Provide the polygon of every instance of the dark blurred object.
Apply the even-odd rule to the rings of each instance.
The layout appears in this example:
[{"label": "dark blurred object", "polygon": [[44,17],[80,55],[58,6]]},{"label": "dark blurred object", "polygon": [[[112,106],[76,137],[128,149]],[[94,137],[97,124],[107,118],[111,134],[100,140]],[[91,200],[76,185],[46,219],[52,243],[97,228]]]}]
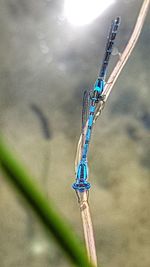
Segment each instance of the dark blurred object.
[{"label": "dark blurred object", "polygon": [[131,125],[127,125],[126,130],[128,135],[132,140],[137,141],[140,139],[139,135],[137,131],[137,128]]},{"label": "dark blurred object", "polygon": [[51,139],[52,137],[52,133],[49,126],[49,122],[47,118],[41,109],[36,104],[32,103],[30,106],[32,110],[37,116],[38,117],[41,124],[42,134],[43,132],[43,137],[46,139]]},{"label": "dark blurred object", "polygon": [[140,118],[145,128],[149,130],[150,128],[150,113],[149,115],[148,111],[146,111],[142,114],[141,118]]}]

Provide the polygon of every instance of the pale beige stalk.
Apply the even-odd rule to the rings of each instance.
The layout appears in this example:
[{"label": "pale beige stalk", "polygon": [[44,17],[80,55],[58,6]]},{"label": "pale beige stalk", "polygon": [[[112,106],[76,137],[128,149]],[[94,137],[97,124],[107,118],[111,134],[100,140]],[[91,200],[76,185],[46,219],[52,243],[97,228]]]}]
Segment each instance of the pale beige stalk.
[{"label": "pale beige stalk", "polygon": [[[140,34],[149,8],[150,2],[150,0],[144,0],[140,11],[138,16],[137,21],[130,39],[126,47],[120,57],[115,67],[108,80],[107,85],[106,83],[103,93],[104,97],[105,96],[104,100],[104,104],[106,102],[111,91],[120,73],[127,61],[130,55],[133,50]],[[96,267],[97,265],[97,261],[95,244],[93,230],[92,223],[89,206],[88,201],[88,192],[86,191],[82,193],[77,192],[78,199],[80,207],[81,216],[83,225],[84,233],[85,240],[87,253],[90,261]],[[82,146],[82,135],[80,135],[80,136],[77,147],[77,151],[75,161],[75,171],[81,158]],[[100,114],[104,106],[102,102],[99,102],[97,106],[94,121],[94,123]],[[85,126],[84,132],[86,132],[87,126],[87,122]]]},{"label": "pale beige stalk", "polygon": [[79,204],[80,208],[80,210],[83,226],[84,235],[86,246],[87,254],[90,262],[92,263],[93,267],[96,267],[97,265],[97,260],[95,244],[94,236],[93,231],[93,227],[91,218],[89,205],[88,200],[88,191],[84,191],[86,192],[76,192],[77,194]]}]

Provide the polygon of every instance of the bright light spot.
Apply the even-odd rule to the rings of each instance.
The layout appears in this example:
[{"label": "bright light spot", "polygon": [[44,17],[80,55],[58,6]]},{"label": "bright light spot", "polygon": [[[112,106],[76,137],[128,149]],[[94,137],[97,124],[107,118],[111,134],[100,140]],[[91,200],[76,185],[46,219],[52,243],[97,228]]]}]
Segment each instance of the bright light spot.
[{"label": "bright light spot", "polygon": [[39,240],[38,241],[34,241],[31,246],[31,249],[33,253],[39,255],[37,254],[41,254],[44,253],[47,249],[47,244],[46,243]]},{"label": "bright light spot", "polygon": [[64,15],[70,23],[74,25],[79,26],[91,23],[94,19],[95,19],[105,10],[112,4],[116,1],[114,0],[65,0],[64,7]]}]

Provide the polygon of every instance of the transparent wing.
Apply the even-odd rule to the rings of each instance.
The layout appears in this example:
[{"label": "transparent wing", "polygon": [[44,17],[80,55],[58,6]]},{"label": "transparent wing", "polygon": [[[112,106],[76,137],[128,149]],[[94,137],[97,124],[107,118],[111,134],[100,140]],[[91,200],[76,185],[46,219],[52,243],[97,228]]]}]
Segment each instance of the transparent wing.
[{"label": "transparent wing", "polygon": [[85,141],[86,130],[86,126],[89,114],[90,97],[90,93],[86,90],[85,92],[84,90],[82,105],[82,149]]}]

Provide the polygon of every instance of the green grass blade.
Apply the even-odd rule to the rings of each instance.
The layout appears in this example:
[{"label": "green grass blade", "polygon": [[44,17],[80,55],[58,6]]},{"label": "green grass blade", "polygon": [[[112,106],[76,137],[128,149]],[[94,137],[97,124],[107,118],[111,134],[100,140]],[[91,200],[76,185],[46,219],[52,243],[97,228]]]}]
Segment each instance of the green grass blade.
[{"label": "green grass blade", "polygon": [[28,173],[25,169],[15,158],[12,152],[8,148],[2,138],[0,136],[0,164],[2,169],[6,175],[6,176],[15,186],[19,190],[36,214],[42,223],[45,229],[49,231],[55,238],[57,242],[72,261],[75,265],[83,267],[89,267],[91,266],[87,258],[84,248],[82,247],[81,243],[75,234],[70,228],[66,221],[64,221],[55,209],[53,204],[49,203],[44,195],[40,191],[36,184],[33,182],[34,180]]}]

